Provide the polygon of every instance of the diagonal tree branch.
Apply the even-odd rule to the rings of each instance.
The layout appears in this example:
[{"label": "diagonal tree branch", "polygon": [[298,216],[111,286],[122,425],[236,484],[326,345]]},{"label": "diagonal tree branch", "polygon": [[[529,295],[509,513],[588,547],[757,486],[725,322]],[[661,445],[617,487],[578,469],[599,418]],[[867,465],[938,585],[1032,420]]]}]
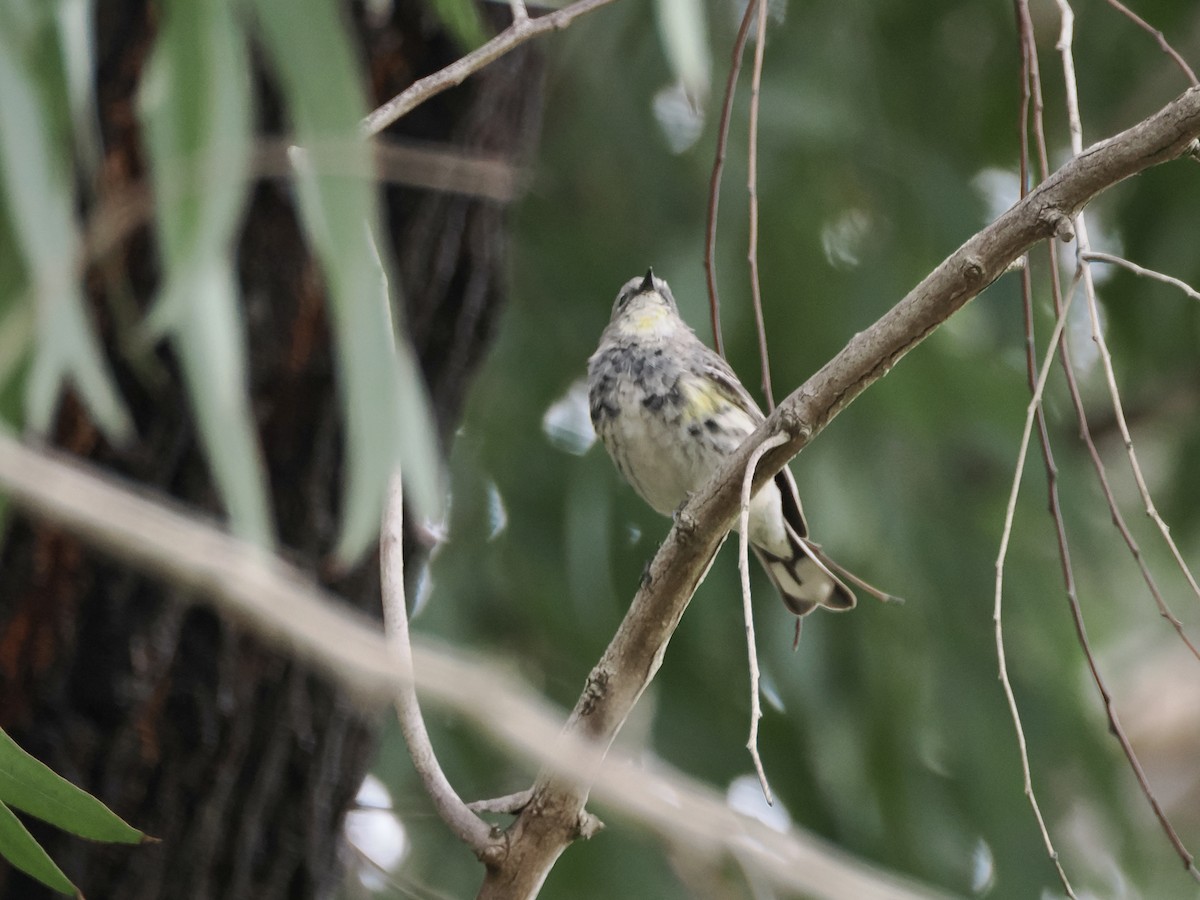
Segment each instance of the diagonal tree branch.
[{"label": "diagonal tree branch", "polygon": [[[754,449],[777,433],[786,435],[787,443],[765,455],[755,477],[756,489],[768,480],[841,410],[959,308],[983,290],[1038,241],[1053,236],[1070,239],[1072,218],[1100,192],[1135,174],[1187,152],[1200,133],[1200,89],[1194,88],[1135,126],[1082,152],[947,258],[910,293],[868,329],[855,335],[843,350],[782,403],[677,515],[676,523],[656,555],[624,621],[590,677],[565,729],[568,736],[589,738],[607,748],[660,665],[669,640],[705,570],[737,514],[741,476]],[[490,898],[534,897],[559,855],[575,837],[588,793],[588,784],[544,772],[536,783],[532,800],[509,830],[509,856],[489,874],[479,896]]]}]

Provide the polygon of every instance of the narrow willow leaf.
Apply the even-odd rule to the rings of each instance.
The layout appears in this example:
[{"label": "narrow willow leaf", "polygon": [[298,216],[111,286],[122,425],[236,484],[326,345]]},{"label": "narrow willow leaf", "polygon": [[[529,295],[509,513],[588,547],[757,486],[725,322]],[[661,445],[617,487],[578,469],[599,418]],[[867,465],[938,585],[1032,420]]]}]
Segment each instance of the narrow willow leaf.
[{"label": "narrow willow leaf", "polygon": [[246,42],[228,2],[167,2],[158,42],[141,87],[139,107],[146,134],[157,201],[157,225],[165,272],[164,284],[148,322],[151,333],[168,335],[178,351],[208,458],[236,534],[264,546],[274,543],[265,471],[249,405],[245,359],[245,339],[232,248],[247,195],[251,147],[250,77]]},{"label": "narrow willow leaf", "polygon": [[[394,344],[398,372],[400,443],[399,451],[404,473],[404,497],[411,509],[427,521],[439,521],[443,512],[445,484],[441,475],[441,457],[436,437],[437,433],[422,374],[412,348],[405,334],[393,325]],[[382,256],[372,236],[370,242],[381,293],[381,301],[390,314],[388,278]]]},{"label": "narrow willow leaf", "polygon": [[92,176],[99,165],[101,137],[99,131],[99,118],[95,115],[93,74],[96,69],[91,23],[94,12],[94,0],[60,0],[54,4],[56,24],[64,62],[64,75],[77,153],[88,178]]},{"label": "narrow willow leaf", "polygon": [[691,102],[703,105],[708,98],[712,64],[708,34],[706,5],[698,0],[656,0],[655,8],[659,37],[674,75],[683,86]]},{"label": "narrow willow leaf", "polygon": [[0,802],[0,853],[11,865],[55,891],[68,895],[81,896],[67,877],[50,858],[8,807]]},{"label": "narrow willow leaf", "polygon": [[446,484],[441,476],[441,460],[439,447],[435,439],[436,431],[423,378],[410,345],[402,337],[399,346],[400,392],[398,403],[401,419],[400,452],[404,474],[404,497],[407,505],[426,522],[439,522],[444,514]]},{"label": "narrow willow leaf", "polygon": [[[335,5],[324,0],[254,0],[263,40],[274,64],[297,139],[304,150],[293,154],[301,218],[323,268],[332,306],[343,399],[346,411],[348,472],[338,556],[347,563],[358,558],[376,537],[386,485],[400,452],[404,410],[401,399],[402,375],[389,313],[386,277],[371,240],[380,220],[375,186],[361,177],[330,172],[371,172],[369,148],[359,133],[358,122],[367,110],[359,72]],[[410,496],[416,515],[432,519],[439,518],[441,476],[434,432],[414,433],[410,439],[425,442],[424,451],[405,462],[409,483],[424,482],[431,489]]]},{"label": "narrow willow leaf", "polygon": [[31,425],[42,432],[49,429],[60,393],[69,382],[111,440],[123,440],[133,429],[88,320],[75,264],[80,246],[75,226],[67,102],[52,21],[26,8],[24,15],[6,15],[0,27],[0,172],[12,227],[29,274],[29,294],[36,304],[38,341],[26,391],[26,412]]},{"label": "narrow willow leaf", "polygon": [[71,833],[93,840],[117,843],[139,843],[146,837],[143,833],[124,822],[97,799],[64,779],[18,746],[4,731],[0,729],[0,802],[17,809]]}]

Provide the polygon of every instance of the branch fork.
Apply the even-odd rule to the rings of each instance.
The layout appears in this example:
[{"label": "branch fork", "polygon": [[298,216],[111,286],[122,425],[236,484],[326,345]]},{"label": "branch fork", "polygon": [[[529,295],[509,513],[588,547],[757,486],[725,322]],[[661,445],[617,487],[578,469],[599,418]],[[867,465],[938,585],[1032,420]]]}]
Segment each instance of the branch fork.
[{"label": "branch fork", "polygon": [[[1200,133],[1200,89],[1192,89],[1144,121],[1072,159],[1001,216],[954,252],[881,319],[851,339],[847,346],[776,409],[677,514],[675,524],[649,567],[650,578],[644,582],[566,725],[565,733],[586,737],[606,748],[656,671],[663,651],[693,592],[737,514],[743,476],[756,449],[779,433],[787,439],[764,453],[752,479],[752,491],[761,487],[841,410],[948,317],[987,286],[1037,242],[1055,233],[1062,215],[1050,222],[1041,213],[1047,209],[1081,209],[1100,191],[1155,164],[1179,157]],[[539,884],[564,848],[588,793],[586,785],[542,779],[534,789],[543,815],[531,816],[527,807],[511,828],[512,844],[504,872],[490,873],[481,896],[531,896],[518,892],[491,892],[501,884]],[[601,681],[594,679],[598,671],[612,672]]]}]

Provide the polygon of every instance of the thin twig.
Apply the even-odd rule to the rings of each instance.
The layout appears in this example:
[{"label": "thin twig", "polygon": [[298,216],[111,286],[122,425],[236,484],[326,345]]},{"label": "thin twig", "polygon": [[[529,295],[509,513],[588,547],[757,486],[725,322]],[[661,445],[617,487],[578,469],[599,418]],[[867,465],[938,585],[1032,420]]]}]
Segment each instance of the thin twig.
[{"label": "thin twig", "polygon": [[409,635],[407,607],[405,597],[403,554],[403,497],[401,473],[398,467],[390,482],[382,526],[380,551],[382,604],[385,640],[400,675],[394,703],[399,723],[415,769],[438,814],[456,836],[484,861],[500,852],[500,846],[490,833],[490,826],[476,815],[462,800],[447,779],[434,752],[422,715],[414,684],[412,652]]},{"label": "thin twig", "polygon": [[[317,173],[343,175],[384,183],[451,193],[503,203],[512,202],[521,191],[521,170],[506,159],[468,152],[461,148],[435,143],[402,142],[384,139],[374,142],[370,167],[357,165],[354,153],[347,153],[348,140],[331,140],[303,148]],[[112,252],[136,230],[151,221],[156,209],[185,199],[184,195],[153,194],[144,183],[133,181],[107,193],[89,212],[76,264],[79,272]],[[294,178],[296,169],[288,153],[293,144],[289,139],[258,135],[245,176],[249,178]],[[200,189],[201,181],[195,180],[196,190]]]},{"label": "thin twig", "polygon": [[1192,86],[1200,86],[1200,82],[1192,69],[1179,53],[1174,49],[1166,39],[1162,31],[1155,28],[1118,0],[1107,0],[1108,4],[1128,18],[1138,26],[1155,38],[1160,47],[1176,64],[1182,71]]},{"label": "thin twig", "polygon": [[1099,262],[1122,267],[1140,276],[1159,281],[1177,288],[1193,299],[1200,301],[1200,292],[1187,283],[1181,280],[1157,271],[1145,268],[1125,258],[1097,251],[1082,251],[1078,254],[1080,259],[1089,262]]},{"label": "thin twig", "polygon": [[[1110,692],[1101,674],[1087,639],[1081,609],[1069,578],[1069,598],[1077,635],[1085,654],[1091,674],[1102,699],[1112,732],[1120,744],[1141,789],[1169,840],[1192,877],[1200,882],[1200,870],[1157,799],[1138,757],[1121,724]],[[1093,338],[1100,348],[1110,394],[1134,472],[1149,514],[1158,524],[1183,570],[1200,597],[1200,590],[1169,534],[1169,530],[1154,508],[1137,463],[1132,441],[1129,437],[1109,353],[1099,323],[1098,303],[1090,266],[1080,262],[1078,266],[1091,319]],[[1057,0],[1061,18],[1061,31],[1057,45],[1062,59],[1072,151],[1076,155],[1082,154],[1082,128],[1072,50],[1074,13],[1068,0]],[[1090,243],[1084,216],[1080,212],[1075,218],[1078,253],[1090,252]]]},{"label": "thin twig", "polygon": [[371,136],[376,135],[433,96],[461,83],[469,76],[533,37],[568,27],[574,19],[608,4],[614,0],[579,0],[571,5],[538,17],[515,18],[512,24],[483,45],[440,70],[420,79],[366,116],[362,124],[364,134]]},{"label": "thin twig", "polygon": [[1089,299],[1089,308],[1092,320],[1092,338],[1098,349],[1114,411],[1115,420],[1122,439],[1138,491],[1145,507],[1147,516],[1153,521],[1194,594],[1200,599],[1200,586],[1170,533],[1170,529],[1156,508],[1140,466],[1116,383],[1112,359],[1099,324],[1098,310]]},{"label": "thin twig", "polygon": [[753,477],[759,461],[765,453],[786,442],[786,437],[781,434],[776,434],[758,446],[748,460],[742,482],[739,534],[739,566],[748,657],[751,700],[751,720],[747,748],[750,752],[764,797],[769,805],[773,805],[773,797],[765,774],[758,747],[758,725],[762,716],[760,696],[760,674],[756,646],[750,585],[748,552],[749,538],[749,518]]},{"label": "thin twig", "polygon": [[880,589],[850,571],[825,554],[821,546],[805,538],[799,538],[807,553],[811,556],[822,566],[841,579],[850,583],[881,602],[901,605],[905,604],[904,598],[891,594]]},{"label": "thin twig", "polygon": [[[1106,467],[1095,445],[1071,357],[1070,345],[1063,340],[1060,347],[1060,359],[1067,389],[1076,413],[1080,436],[1087,449],[1115,526],[1128,547],[1159,610],[1194,656],[1200,659],[1200,650],[1184,631],[1183,623],[1171,610],[1156,583],[1138,544],[1127,525],[1117,503],[1107,475]],[[1033,385],[1032,286],[1030,274],[1027,267],[1022,273],[1022,291],[1027,333],[1027,357],[1029,361],[1031,391]],[[1022,197],[1026,191],[1028,161],[1026,120],[1028,112],[1029,92],[1026,80],[1023,101],[1021,172]],[[1053,244],[1049,248],[1051,292],[1057,316],[1062,308],[1061,282]],[[1041,107],[1039,102],[1038,113],[1038,146],[1043,178],[1048,174],[1048,157],[1044,134],[1041,129]],[[1080,254],[1080,258],[1125,263],[1120,258],[1093,252]],[[1039,421],[1039,429],[1043,428],[1045,422]],[[1043,444],[1048,443],[1048,438],[1043,438]],[[1172,282],[1176,280],[1162,276]]]},{"label": "thin twig", "polygon": [[[1029,191],[1029,116],[1031,102],[1033,106],[1033,120],[1044,180],[1048,163],[1044,150],[1043,107],[1039,65],[1027,0],[1017,0],[1016,10],[1022,58],[1022,94],[1020,134],[1021,197],[1026,197]],[[1022,724],[1008,675],[1000,615],[1002,564],[998,561],[994,620],[1001,681],[1017,735],[1026,796],[1034,814],[1045,848],[1068,897],[1075,895],[1048,830],[1033,788],[1030,765]],[[1031,393],[1031,408],[1038,424],[1039,438],[1047,470],[1048,482],[1053,485],[1056,476],[1036,374],[1036,347],[1033,329],[1031,268],[1027,265],[1020,270],[1026,337],[1026,354]],[[1054,264],[1054,245],[1051,239],[1047,243],[1050,249],[1052,281],[1056,302],[1062,298]],[[1028,422],[1018,465],[1022,467],[1027,448],[1029,423]],[[1006,516],[1006,535],[1002,544],[1002,554],[1006,551],[1007,531],[1012,525]],[[1020,480],[1019,473],[1014,482],[1013,507]],[[1065,322],[1066,310],[1059,308],[1059,321]],[[1051,341],[1048,352],[1052,352],[1058,341]]]},{"label": "thin twig", "polygon": [[716,352],[723,356],[723,342],[720,324],[720,310],[715,271],[715,251],[717,231],[717,222],[721,177],[726,156],[731,116],[737,81],[756,3],[748,3],[734,42],[718,130],[716,154],[710,180],[704,262],[709,298],[711,324]]},{"label": "thin twig", "polygon": [[[1174,613],[1166,601],[1153,576],[1138,543],[1131,532],[1117,503],[1107,475],[1107,470],[1094,441],[1084,405],[1071,362],[1069,345],[1064,342],[1061,356],[1069,395],[1076,413],[1080,436],[1087,450],[1110,512],[1111,519],[1131,553],[1162,617],[1169,622],[1183,643],[1196,658],[1200,661],[1200,648],[1185,632],[1183,623]],[[1079,254],[1081,260],[1107,262],[1127,266],[1139,274],[1159,278],[1190,291],[1190,287],[1176,279],[1145,269],[1121,258],[1093,251]]]},{"label": "thin twig", "polygon": [[[1067,383],[1080,427],[1080,434],[1095,470],[1113,522],[1129,550],[1155,603],[1161,617],[1169,623],[1193,656],[1200,660],[1200,649],[1184,630],[1184,624],[1168,605],[1151,572],[1146,560],[1123,515],[1120,510],[1107,476],[1106,468],[1093,439],[1078,386],[1072,375]],[[1069,347],[1064,343],[1063,352],[1068,355],[1068,361],[1063,365],[1069,365]]]},{"label": "thin twig", "polygon": [[757,186],[758,126],[762,70],[764,57],[767,14],[767,0],[757,0],[757,28],[750,105],[748,159],[749,225],[749,237],[748,258],[750,270],[753,308],[759,347],[762,386],[768,411],[773,410],[775,405],[772,390],[769,359],[762,306],[758,261],[758,195]]},{"label": "thin twig", "polygon": [[1051,838],[1034,791],[1026,739],[1019,711],[1009,676],[1003,635],[1002,606],[1004,567],[1015,514],[1015,510],[1034,421],[1038,413],[1044,388],[1056,348],[1065,324],[1071,301],[1068,297],[1068,302],[1058,318],[1028,407],[1013,480],[1004,520],[996,566],[993,620],[999,676],[1016,732],[1023,776],[1023,788],[1037,821],[1045,847],[1068,897],[1076,897]]}]

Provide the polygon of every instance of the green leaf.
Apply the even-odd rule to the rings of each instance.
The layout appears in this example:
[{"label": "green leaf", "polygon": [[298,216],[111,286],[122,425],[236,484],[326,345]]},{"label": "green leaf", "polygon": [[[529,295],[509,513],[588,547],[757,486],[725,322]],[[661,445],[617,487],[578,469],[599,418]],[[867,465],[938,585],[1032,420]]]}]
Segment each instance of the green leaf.
[{"label": "green leaf", "polygon": [[94,12],[94,0],[58,0],[55,5],[55,24],[62,50],[64,83],[74,132],[77,157],[84,178],[93,178],[100,164],[101,146],[100,121],[96,114],[93,77],[97,67],[91,19]]},{"label": "green leaf", "polygon": [[403,335],[398,335],[396,346],[400,373],[398,407],[400,414],[400,453],[404,475],[403,487],[405,499],[412,509],[428,521],[438,521],[443,514],[444,492],[439,449],[435,438],[436,430],[420,368],[410,345]]},{"label": "green leaf", "polygon": [[0,729],[0,803],[16,808],[73,834],[93,840],[128,844],[141,842],[146,836],[122,820],[97,799],[64,779],[48,767],[21,749],[4,731]]},{"label": "green leaf", "polygon": [[148,325],[152,334],[168,334],[177,348],[209,460],[236,534],[266,547],[274,542],[264,467],[249,405],[245,367],[245,339],[232,250],[247,193],[251,148],[250,75],[245,38],[227,2],[194,3],[178,0],[167,4],[158,42],[141,87],[139,107],[145,130],[158,205],[157,223],[166,276]]},{"label": "green leaf", "polygon": [[366,109],[360,75],[335,6],[323,0],[296,3],[285,0],[255,0],[263,40],[279,78],[297,140],[304,150],[293,153],[301,218],[323,268],[331,302],[346,417],[348,472],[338,556],[347,563],[358,558],[376,537],[387,482],[398,458],[403,463],[413,512],[427,519],[440,518],[443,482],[435,435],[415,366],[402,363],[391,318],[388,277],[375,240],[380,218],[375,185],[361,176],[330,173],[361,173],[373,171],[369,149],[358,128]]},{"label": "green leaf", "polygon": [[463,50],[472,50],[484,43],[488,36],[478,9],[473,0],[431,0],[431,5],[439,19]]},{"label": "green leaf", "polygon": [[73,884],[51,859],[7,806],[0,802],[0,854],[13,866],[55,891],[68,895],[81,896]]},{"label": "green leaf", "polygon": [[124,439],[133,430],[86,314],[81,288],[73,264],[80,250],[74,217],[75,200],[70,165],[71,154],[66,95],[52,21],[37,6],[14,4],[0,19],[0,175],[17,243],[29,272],[30,293],[38,312],[38,341],[26,391],[27,416],[33,428],[43,431],[49,429],[60,392],[69,381],[99,424],[113,441]]},{"label": "green leaf", "polygon": [[698,0],[655,0],[655,10],[659,36],[673,73],[694,101],[702,103],[708,99],[712,64],[705,5]]}]

